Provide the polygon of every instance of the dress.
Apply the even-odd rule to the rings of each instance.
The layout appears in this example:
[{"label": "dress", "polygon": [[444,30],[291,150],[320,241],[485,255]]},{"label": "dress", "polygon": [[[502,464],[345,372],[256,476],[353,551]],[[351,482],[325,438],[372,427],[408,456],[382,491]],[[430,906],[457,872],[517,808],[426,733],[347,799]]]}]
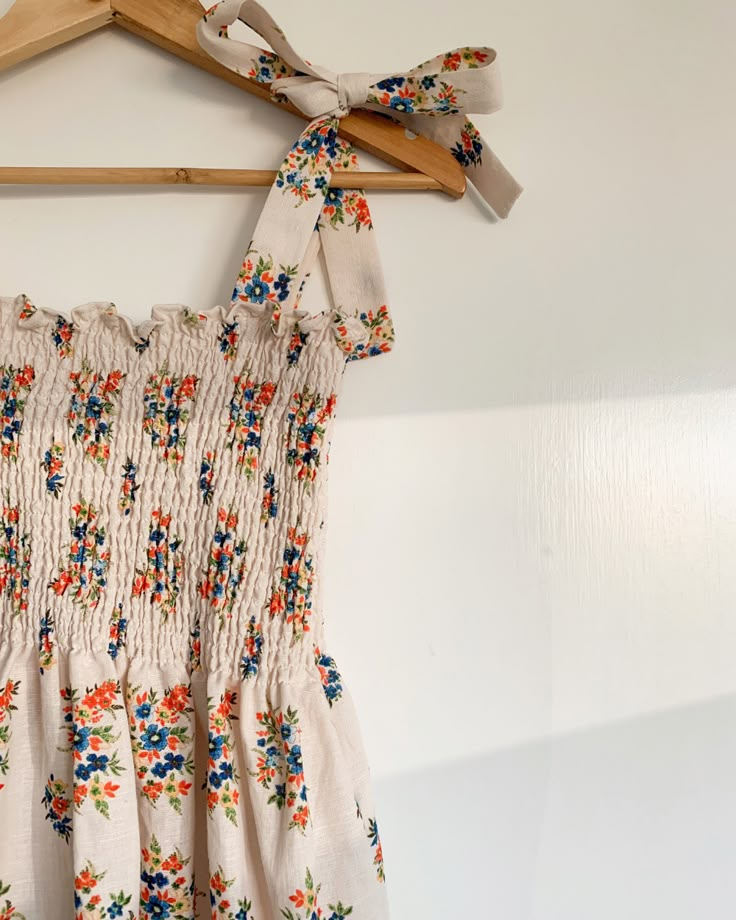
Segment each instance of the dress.
[{"label": "dress", "polygon": [[[354,150],[338,136],[335,117],[313,119],[286,154],[243,261],[229,305],[199,311],[182,304],[155,304],[147,321],[135,323],[109,302],[87,302],[65,313],[35,305],[25,294],[0,298],[0,493],[0,918],[41,920],[217,917],[240,920],[384,920],[388,915],[386,887],[369,767],[350,693],[329,650],[322,601],[329,450],[344,371],[358,360],[388,352],[395,338],[365,195],[327,188],[332,169],[357,166]],[[297,300],[320,247],[324,254],[334,306],[312,316]]]}]

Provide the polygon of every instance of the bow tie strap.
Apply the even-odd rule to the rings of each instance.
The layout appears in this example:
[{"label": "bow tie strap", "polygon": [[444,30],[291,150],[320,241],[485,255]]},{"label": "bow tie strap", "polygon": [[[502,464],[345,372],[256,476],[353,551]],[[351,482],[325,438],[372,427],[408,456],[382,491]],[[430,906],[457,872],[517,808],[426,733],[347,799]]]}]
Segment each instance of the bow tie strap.
[{"label": "bow tie strap", "polygon": [[[469,118],[469,113],[493,113],[502,106],[502,93],[496,51],[486,47],[463,47],[434,57],[408,71],[399,73],[355,73],[337,74],[311,63],[297,53],[268,12],[255,0],[221,0],[204,14],[197,26],[198,39],[203,49],[225,66],[258,82],[270,84],[272,95],[287,98],[310,119],[325,116],[343,117],[356,107],[386,114],[418,134],[422,134],[446,147],[463,167],[466,175],[499,217],[506,217],[522,188],[494,155]],[[226,28],[238,18],[271,44],[272,52],[229,38]]]}]

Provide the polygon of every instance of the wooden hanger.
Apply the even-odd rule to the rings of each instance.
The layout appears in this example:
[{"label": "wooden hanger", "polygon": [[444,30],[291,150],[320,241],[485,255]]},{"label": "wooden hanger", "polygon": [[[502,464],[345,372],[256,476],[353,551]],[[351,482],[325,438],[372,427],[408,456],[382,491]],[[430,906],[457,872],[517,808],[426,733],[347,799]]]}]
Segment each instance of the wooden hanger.
[{"label": "wooden hanger", "polygon": [[[267,85],[240,75],[218,63],[200,48],[195,29],[205,10],[197,0],[28,0],[18,0],[0,20],[0,72],[43,52],[113,23],[197,66],[293,114],[306,118],[292,103],[274,101]],[[436,189],[458,199],[465,193],[466,179],[462,167],[446,148],[421,135],[410,140],[403,127],[380,115],[364,110],[355,110],[340,120],[340,134],[360,148],[386,161],[402,172],[372,172],[335,170],[330,183],[335,188]],[[270,186],[276,177],[276,171],[245,169],[78,167],[0,167],[0,184],[164,184]]]}]

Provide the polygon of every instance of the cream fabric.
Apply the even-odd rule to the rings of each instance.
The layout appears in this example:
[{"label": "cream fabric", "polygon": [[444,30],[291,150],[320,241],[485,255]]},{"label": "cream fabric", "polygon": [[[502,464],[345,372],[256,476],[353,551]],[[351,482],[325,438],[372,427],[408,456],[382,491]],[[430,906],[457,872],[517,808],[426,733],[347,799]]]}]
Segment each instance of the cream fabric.
[{"label": "cream fabric", "polygon": [[[369,767],[351,697],[329,647],[322,605],[329,449],[345,370],[349,363],[389,351],[395,338],[365,195],[329,189],[331,170],[358,166],[354,150],[336,135],[337,120],[327,117],[307,125],[286,156],[236,278],[230,303],[200,310],[181,304],[157,304],[144,322],[135,322],[109,302],[84,303],[67,313],[36,305],[27,294],[0,297],[0,511],[0,917],[30,920],[82,918],[187,918],[378,920],[388,917],[387,890]],[[313,316],[299,305],[299,295],[323,247],[334,304]],[[377,559],[360,559],[361,590],[372,587]]]}]

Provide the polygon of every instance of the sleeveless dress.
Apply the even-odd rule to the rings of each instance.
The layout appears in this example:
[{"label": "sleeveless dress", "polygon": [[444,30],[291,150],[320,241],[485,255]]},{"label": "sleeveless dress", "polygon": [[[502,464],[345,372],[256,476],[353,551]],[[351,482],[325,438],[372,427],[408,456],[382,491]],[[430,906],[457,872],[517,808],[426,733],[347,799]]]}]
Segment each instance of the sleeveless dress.
[{"label": "sleeveless dress", "polygon": [[[356,152],[337,134],[338,120],[332,116],[313,119],[287,152],[239,270],[230,304],[199,311],[182,304],[156,304],[142,323],[120,313],[112,302],[88,302],[67,314],[34,304],[25,294],[0,298],[0,876],[0,918],[35,920],[226,917],[238,920],[383,920],[388,914],[384,868],[368,762],[348,688],[331,653],[322,606],[329,450],[346,366],[391,350],[394,337],[369,209],[363,193],[329,188],[332,169],[357,168]],[[314,315],[299,305],[299,295],[321,249],[334,305]]]}]

